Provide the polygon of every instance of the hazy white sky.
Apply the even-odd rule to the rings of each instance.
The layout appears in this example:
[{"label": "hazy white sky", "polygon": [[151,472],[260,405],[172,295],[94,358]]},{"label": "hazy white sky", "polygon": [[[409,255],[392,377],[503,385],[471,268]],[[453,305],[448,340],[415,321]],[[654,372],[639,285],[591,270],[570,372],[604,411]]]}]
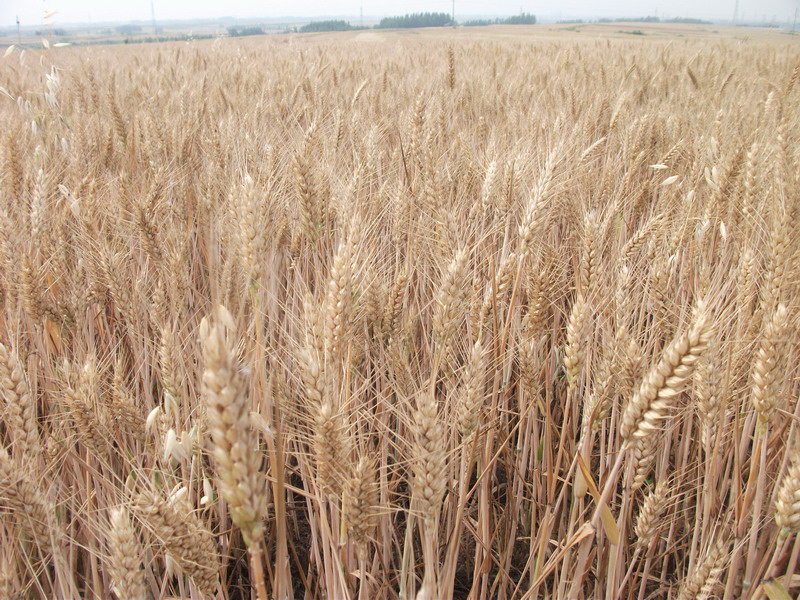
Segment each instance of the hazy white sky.
[{"label": "hazy white sky", "polygon": [[[230,16],[241,18],[254,17],[358,15],[363,6],[363,15],[378,17],[424,11],[449,13],[452,7],[452,0],[338,0],[334,1],[314,0],[220,0],[212,2],[205,0],[153,0],[156,19],[207,18]],[[691,17],[713,19],[731,19],[736,0],[550,0],[456,0],[456,16],[492,14],[503,15],[515,14],[522,10],[541,16],[577,17],[604,16],[610,17],[651,15]],[[40,25],[46,9],[58,11],[53,19],[58,23],[140,20],[149,20],[151,16],[151,0],[0,0],[0,26],[13,25],[18,15],[23,25]],[[747,19],[776,18],[782,22],[791,21],[800,0],[739,0],[739,15]]]}]

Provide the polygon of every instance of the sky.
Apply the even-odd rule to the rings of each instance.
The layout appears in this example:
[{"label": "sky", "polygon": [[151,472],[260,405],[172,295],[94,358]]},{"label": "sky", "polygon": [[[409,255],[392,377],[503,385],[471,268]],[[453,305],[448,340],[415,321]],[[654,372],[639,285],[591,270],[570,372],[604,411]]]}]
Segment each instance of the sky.
[{"label": "sky", "polygon": [[[229,16],[238,18],[295,16],[302,17],[325,16],[358,16],[361,9],[366,17],[380,17],[416,12],[452,12],[452,0],[270,0],[219,0],[215,2],[192,0],[152,0],[156,19],[215,18]],[[570,18],[641,16],[657,14],[662,17],[689,17],[709,19],[729,19],[733,17],[736,0],[607,0],[603,1],[591,0],[455,0],[456,20],[461,16],[518,14],[521,10],[541,17]],[[17,15],[23,25],[41,25],[45,11],[57,11],[51,20],[55,25],[82,22],[151,20],[151,0],[0,0],[0,26],[14,25]],[[740,18],[747,20],[776,19],[780,22],[792,22],[800,0],[738,0]]]}]

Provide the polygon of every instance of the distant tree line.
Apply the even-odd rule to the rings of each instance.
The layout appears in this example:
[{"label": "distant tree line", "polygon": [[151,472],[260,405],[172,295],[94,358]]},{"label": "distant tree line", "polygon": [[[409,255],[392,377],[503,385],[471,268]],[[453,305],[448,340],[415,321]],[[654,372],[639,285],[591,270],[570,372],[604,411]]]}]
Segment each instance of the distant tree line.
[{"label": "distant tree line", "polygon": [[685,18],[677,17],[664,20],[663,22],[668,23],[689,24],[710,25],[713,23],[710,21],[694,18]]},{"label": "distant tree line", "polygon": [[[383,18],[374,28],[384,29],[395,28],[408,28],[441,27],[453,25],[452,17],[446,13],[416,13],[400,16]],[[328,20],[308,23],[298,29],[294,29],[295,32],[303,33],[360,30],[368,27],[354,26],[343,20]]]},{"label": "distant tree line", "polygon": [[[454,22],[451,15],[442,12],[434,13],[429,12],[408,14],[401,16],[383,18],[374,28],[381,29],[439,27],[453,26]],[[345,31],[368,29],[368,27],[352,25],[350,22],[342,20],[325,20],[311,22],[299,28],[295,27],[287,28],[286,33],[311,33]],[[466,26],[501,24],[537,24],[535,15],[523,12],[521,14],[502,19],[486,20],[473,20],[462,24]],[[252,35],[261,35],[265,33],[262,27],[251,26],[249,27],[228,27],[228,33],[230,37],[236,37]]]},{"label": "distant tree line", "polygon": [[364,29],[364,27],[354,26],[343,20],[326,20],[324,21],[318,21],[309,23],[301,27],[298,31],[300,33],[328,32],[333,31],[346,31]]},{"label": "distant tree line", "polygon": [[375,28],[412,28],[435,27],[441,27],[453,25],[453,21],[450,14],[438,12],[440,13],[416,13],[395,17],[387,17],[382,19]]},{"label": "distant tree line", "polygon": [[[60,28],[56,28],[51,30],[35,30],[35,36],[46,36],[51,34],[58,37],[66,37],[68,34],[67,30]],[[16,35],[16,32],[11,32],[7,33],[0,31],[0,36],[11,35]]]},{"label": "distant tree line", "polygon": [[499,24],[512,25],[519,25],[523,24],[528,25],[536,24],[536,19],[535,15],[523,12],[521,14],[502,19],[498,18],[493,19],[480,19],[467,21],[462,24],[465,26],[483,26]]},{"label": "distant tree line", "polygon": [[536,24],[536,19],[535,15],[523,12],[519,15],[515,15],[507,18],[502,22],[505,24],[511,25],[532,24]]},{"label": "distant tree line", "polygon": [[[416,13],[384,18],[374,27],[380,29],[439,27],[453,26],[454,22],[450,14],[441,12],[436,13]],[[348,22],[341,20],[328,20],[309,23],[295,31],[302,33],[336,31],[345,31],[366,28],[353,26]],[[469,26],[500,24],[536,24],[536,18],[534,14],[524,13],[507,18],[490,20],[475,20],[467,21],[462,25]]]},{"label": "distant tree line", "polygon": [[237,37],[257,35],[263,35],[265,32],[263,28],[259,26],[233,26],[228,28],[228,33],[230,37]]}]

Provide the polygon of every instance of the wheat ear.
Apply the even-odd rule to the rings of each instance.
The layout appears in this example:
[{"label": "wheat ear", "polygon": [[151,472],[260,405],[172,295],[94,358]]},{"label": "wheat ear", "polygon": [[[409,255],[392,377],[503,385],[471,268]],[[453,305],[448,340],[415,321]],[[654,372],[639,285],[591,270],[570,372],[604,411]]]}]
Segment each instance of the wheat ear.
[{"label": "wheat ear", "polygon": [[343,511],[342,518],[346,525],[348,537],[354,542],[359,559],[366,560],[367,556],[368,543],[376,524],[377,509],[379,502],[379,490],[376,484],[375,469],[373,461],[366,457],[362,457],[345,483],[343,491]]},{"label": "wheat ear", "polygon": [[567,324],[567,344],[565,349],[564,364],[569,388],[573,389],[576,385],[585,356],[586,344],[590,327],[590,318],[589,306],[581,293],[579,293],[572,307]]},{"label": "wheat ear", "polygon": [[628,403],[623,413],[620,432],[625,444],[629,446],[650,435],[658,428],[660,421],[664,419],[675,397],[681,393],[685,384],[692,375],[696,363],[707,347],[711,331],[709,319],[702,304],[696,312],[694,322],[687,332],[679,336],[667,347],[660,360],[643,379],[639,389]]},{"label": "wheat ear", "polygon": [[634,529],[637,549],[645,550],[654,542],[659,531],[661,515],[666,507],[668,499],[667,497],[668,487],[663,482],[659,482],[653,490],[645,497],[638,515]]},{"label": "wheat ear", "polygon": [[49,552],[52,543],[57,546],[61,536],[61,530],[54,521],[55,508],[46,496],[29,476],[29,472],[18,461],[11,458],[4,449],[0,447],[0,498],[2,502],[14,510],[20,523],[26,523],[34,535],[36,542],[43,553]]},{"label": "wheat ear", "polygon": [[484,349],[480,339],[474,345],[464,374],[462,387],[460,391],[456,411],[461,436],[466,442],[478,427],[480,414],[484,399],[484,386],[485,366]]},{"label": "wheat ear", "polygon": [[775,503],[776,513],[775,517],[776,523],[779,528],[781,537],[785,537],[790,534],[800,532],[800,455],[795,455],[778,489]]},{"label": "wheat ear", "polygon": [[261,539],[263,528],[262,522],[266,511],[265,489],[266,479],[260,471],[261,457],[258,447],[258,435],[250,425],[250,403],[245,387],[245,382],[235,358],[231,341],[235,327],[232,316],[225,308],[219,306],[211,319],[204,319],[200,327],[204,366],[202,381],[206,412],[221,495],[227,503],[234,522],[242,531],[245,542],[249,545]]},{"label": "wheat ear", "polygon": [[728,555],[728,542],[724,537],[719,539],[710,547],[688,575],[681,585],[677,596],[678,600],[706,600],[712,597],[719,582],[725,560]]},{"label": "wheat ear", "polygon": [[466,279],[469,256],[465,248],[458,250],[449,265],[436,295],[433,318],[433,340],[437,347],[437,351],[442,355],[456,329],[458,322],[468,298],[469,292],[466,285]]},{"label": "wheat ear", "polygon": [[108,534],[108,542],[111,553],[109,559],[109,571],[112,581],[112,587],[119,600],[143,600],[147,598],[141,560],[143,550],[129,517],[126,508],[116,508],[111,511],[110,518],[110,528]]},{"label": "wheat ear", "polygon": [[779,304],[770,318],[765,325],[762,342],[757,352],[752,372],[753,389],[752,394],[753,404],[758,414],[759,426],[763,429],[771,418],[777,407],[782,381],[779,376],[781,372],[782,354],[781,349],[783,345],[782,338],[786,332],[788,320],[788,312],[785,305]]},{"label": "wheat ear", "polygon": [[446,469],[444,431],[438,414],[436,398],[429,392],[421,392],[417,399],[417,408],[414,415],[413,484],[413,491],[418,503],[418,508],[424,519],[426,527],[435,527],[437,522],[445,489],[444,477]]},{"label": "wheat ear", "polygon": [[184,572],[191,577],[201,593],[213,597],[219,585],[218,574],[219,569],[217,549],[211,532],[196,516],[186,502],[176,498],[167,500],[148,489],[139,493],[134,502],[133,507],[137,514],[149,527],[164,547],[169,557],[173,559]]},{"label": "wheat ear", "polygon": [[38,430],[36,420],[36,407],[29,389],[22,366],[17,356],[0,343],[0,393],[4,399],[10,428],[15,438],[15,451],[30,458],[37,457],[40,447]]},{"label": "wheat ear", "polygon": [[423,552],[425,565],[423,585],[415,600],[431,600],[439,596],[437,578],[438,563],[436,555],[438,523],[446,487],[446,461],[444,431],[438,412],[437,401],[432,391],[419,392],[413,424],[414,442],[412,453],[413,470],[412,493],[422,520]]}]

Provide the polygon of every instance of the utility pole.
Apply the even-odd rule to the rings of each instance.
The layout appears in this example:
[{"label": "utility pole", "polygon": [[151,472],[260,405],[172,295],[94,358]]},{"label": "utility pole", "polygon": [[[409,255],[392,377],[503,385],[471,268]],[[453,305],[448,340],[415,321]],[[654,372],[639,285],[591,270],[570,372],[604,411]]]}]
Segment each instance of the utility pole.
[{"label": "utility pole", "polygon": [[739,5],[739,0],[736,0],[735,3],[733,18],[733,24],[734,26],[737,24]]},{"label": "utility pole", "polygon": [[21,45],[21,38],[20,21],[18,16],[16,16],[16,22],[18,33],[18,44]]},{"label": "utility pole", "polygon": [[792,28],[792,33],[794,33],[796,32],[796,28],[798,13],[798,7],[796,7],[794,15],[794,18]]},{"label": "utility pole", "polygon": [[157,27],[154,9],[154,2],[151,0],[151,15],[153,31],[154,36],[156,36],[158,32],[157,31]]},{"label": "utility pole", "polygon": [[452,27],[454,28],[456,27],[455,14],[455,0],[452,0]]},{"label": "utility pole", "polygon": [[363,21],[363,3],[360,8],[360,25],[363,29],[364,24]]}]

